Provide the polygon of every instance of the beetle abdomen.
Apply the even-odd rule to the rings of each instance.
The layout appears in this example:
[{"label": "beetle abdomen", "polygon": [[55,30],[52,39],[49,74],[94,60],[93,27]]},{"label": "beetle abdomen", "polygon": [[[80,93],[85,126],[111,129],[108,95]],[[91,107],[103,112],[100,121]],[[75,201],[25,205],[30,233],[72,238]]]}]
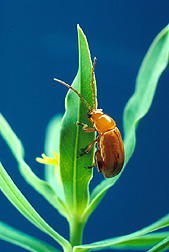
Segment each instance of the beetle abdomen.
[{"label": "beetle abdomen", "polygon": [[106,178],[110,178],[115,176],[119,174],[123,166],[124,162],[124,149],[122,140],[121,135],[117,127],[116,128],[107,132],[106,132],[101,136],[100,137],[99,146],[101,153],[102,158],[104,163],[104,168],[102,171],[104,175]]}]

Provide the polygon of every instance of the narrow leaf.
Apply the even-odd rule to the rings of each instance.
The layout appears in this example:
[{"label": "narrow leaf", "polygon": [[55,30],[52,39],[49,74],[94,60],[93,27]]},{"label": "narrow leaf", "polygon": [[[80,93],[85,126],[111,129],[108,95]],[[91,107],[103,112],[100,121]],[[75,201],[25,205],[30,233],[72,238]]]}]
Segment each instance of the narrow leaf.
[{"label": "narrow leaf", "polygon": [[158,82],[161,75],[166,68],[168,64],[169,56],[169,25],[167,25],[157,36],[150,47],[143,61],[138,74],[136,81],[136,85],[135,92],[128,102],[125,108],[124,113],[124,130],[125,140],[124,140],[126,160],[124,161],[127,163],[133,153],[135,148],[136,138],[136,132],[137,126],[141,118],[145,116],[148,112],[151,106],[155,93]]},{"label": "narrow leaf", "polygon": [[48,200],[50,204],[54,206],[61,214],[67,217],[67,210],[63,202],[58,196],[52,187],[45,181],[38,178],[33,172],[28,165],[24,160],[24,149],[22,144],[18,137],[15,134],[1,113],[0,116],[0,133],[8,145],[12,152],[18,164],[20,172],[27,182],[38,192]]},{"label": "narrow leaf", "polygon": [[42,231],[49,235],[61,245],[65,250],[66,251],[71,251],[71,247],[68,241],[61,236],[45,222],[30,204],[16,186],[11,179],[3,167],[1,163],[0,164],[0,187],[2,191],[6,196],[11,203],[17,208],[20,213],[24,216],[33,224]]},{"label": "narrow leaf", "polygon": [[[52,158],[53,156],[53,151],[55,151],[58,155],[59,151],[60,133],[60,129],[62,118],[62,116],[60,115],[56,115],[49,123],[46,131],[45,148],[45,153],[48,157]],[[63,186],[60,177],[60,173],[59,166],[53,165],[45,165],[45,177],[46,181],[50,184],[55,191],[58,196],[64,201],[64,197]]]},{"label": "narrow leaf", "polygon": [[157,244],[149,250],[147,251],[150,252],[155,252],[164,251],[169,248],[169,236],[162,241]]},{"label": "narrow leaf", "polygon": [[37,252],[58,252],[60,251],[56,249],[50,245],[44,242],[33,237],[22,232],[17,230],[18,229],[13,228],[6,224],[0,221],[0,239],[11,243],[21,247],[30,251]]},{"label": "narrow leaf", "polygon": [[155,244],[159,243],[160,242],[164,239],[169,235],[169,232],[156,232],[156,233],[144,235],[130,240],[128,241],[123,242],[117,245],[113,245],[112,244],[111,249],[117,249],[124,250],[128,249],[141,250],[149,249],[151,247]]},{"label": "narrow leaf", "polygon": [[[135,91],[133,95],[128,102],[124,110],[124,115],[123,119],[124,125],[124,131],[125,163],[123,169],[126,165],[134,151],[135,147],[136,139],[136,131],[138,123],[143,116],[148,112],[150,108],[154,97],[157,84],[160,77],[162,73],[168,65],[169,51],[169,24],[159,33],[153,42],[148,51],[143,61],[138,74],[136,82],[136,87]],[[112,179],[104,180],[93,190],[91,197],[91,202],[84,216],[86,219],[94,209],[99,203],[109,188],[114,185],[121,175],[121,173]]]},{"label": "narrow leaf", "polygon": [[[133,239],[137,238],[141,239],[140,235],[141,236],[142,236],[146,234],[157,230],[165,227],[169,226],[169,214],[164,217],[156,222],[140,230],[135,232],[128,235],[112,238],[97,242],[80,246],[75,247],[74,250],[75,252],[80,251],[86,251],[99,250],[107,248],[111,248],[115,246],[113,245],[125,245],[127,241],[127,245],[133,244]],[[161,241],[163,239],[164,239],[159,233],[159,237],[161,237]],[[165,239],[168,235],[167,233],[164,234],[166,234]],[[130,242],[131,240],[131,244]]]},{"label": "narrow leaf", "polygon": [[[87,133],[83,132],[81,128],[75,124],[78,121],[82,123],[87,123],[92,127],[87,117],[87,113],[89,110],[85,104],[81,100],[72,90],[69,90],[68,94],[66,98],[66,111],[63,119],[61,127],[59,165],[60,163],[61,179],[63,184],[66,204],[67,204],[71,212],[77,213],[79,217],[86,207],[88,203],[89,199],[89,191],[88,186],[92,176],[92,169],[86,169],[84,168],[93,165],[93,157],[94,147],[88,154],[81,157],[77,158],[80,153],[84,152],[89,144],[95,139],[95,133]],[[86,38],[79,26],[78,27],[79,53],[79,69],[76,77],[72,84],[73,88],[77,90],[88,103],[92,107],[92,98],[91,79],[92,65],[90,55]]]},{"label": "narrow leaf", "polygon": [[[90,246],[86,245],[78,246],[74,248],[74,251],[96,251],[106,249],[104,248],[111,249],[129,250],[143,250],[148,249],[159,242],[166,238],[168,236],[169,232],[161,232],[159,233],[149,234],[145,235],[126,241],[120,242],[117,244],[111,245],[107,247],[103,247],[107,245],[106,244],[107,240],[103,241],[106,242],[103,244],[102,242],[98,247],[98,243],[93,243],[93,245],[92,249],[90,248],[86,248]],[[88,246],[86,247],[84,246]]]}]

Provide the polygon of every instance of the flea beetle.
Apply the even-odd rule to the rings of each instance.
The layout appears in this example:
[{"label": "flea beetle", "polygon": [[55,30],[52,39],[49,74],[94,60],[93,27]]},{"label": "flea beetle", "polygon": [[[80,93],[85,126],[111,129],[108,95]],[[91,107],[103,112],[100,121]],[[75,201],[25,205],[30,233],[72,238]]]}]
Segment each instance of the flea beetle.
[{"label": "flea beetle", "polygon": [[120,132],[116,125],[115,121],[109,116],[105,114],[102,109],[97,109],[95,100],[94,81],[94,71],[96,62],[96,58],[94,58],[92,69],[91,85],[92,89],[93,99],[93,108],[89,105],[85,99],[72,87],[64,82],[55,78],[54,80],[63,84],[76,93],[79,97],[86,105],[89,109],[87,116],[92,123],[94,128],[89,128],[87,124],[85,124],[78,122],[76,124],[82,127],[83,132],[90,132],[97,131],[99,135],[93,142],[89,144],[85,152],[79,155],[82,156],[89,152],[96,143],[98,144],[98,149],[95,153],[95,161],[93,165],[88,167],[89,168],[96,166],[99,173],[103,172],[103,173],[106,178],[110,178],[115,176],[119,174],[122,169],[124,162],[124,148],[123,143]]}]

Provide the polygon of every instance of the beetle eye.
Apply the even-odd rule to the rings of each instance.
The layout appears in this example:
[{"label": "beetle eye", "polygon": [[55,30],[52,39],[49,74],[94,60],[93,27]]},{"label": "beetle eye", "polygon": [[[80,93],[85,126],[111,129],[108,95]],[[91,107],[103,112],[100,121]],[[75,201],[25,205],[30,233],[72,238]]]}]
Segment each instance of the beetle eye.
[{"label": "beetle eye", "polygon": [[89,113],[87,115],[88,119],[89,118],[93,115]]}]

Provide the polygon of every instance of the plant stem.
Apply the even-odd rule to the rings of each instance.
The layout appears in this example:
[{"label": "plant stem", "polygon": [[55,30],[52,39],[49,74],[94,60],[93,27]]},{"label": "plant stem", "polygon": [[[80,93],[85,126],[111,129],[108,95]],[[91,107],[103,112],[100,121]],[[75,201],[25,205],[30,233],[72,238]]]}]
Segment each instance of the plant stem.
[{"label": "plant stem", "polygon": [[69,224],[70,230],[70,240],[72,247],[77,245],[81,245],[82,244],[83,232],[85,223],[80,221],[79,218],[74,217],[76,216],[73,216]]}]

